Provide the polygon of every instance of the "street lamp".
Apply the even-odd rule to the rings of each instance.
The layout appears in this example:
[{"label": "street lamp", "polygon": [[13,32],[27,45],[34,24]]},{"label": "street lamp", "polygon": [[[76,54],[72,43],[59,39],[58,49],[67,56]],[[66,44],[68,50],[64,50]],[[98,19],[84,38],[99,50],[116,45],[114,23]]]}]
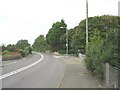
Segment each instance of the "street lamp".
[{"label": "street lamp", "polygon": [[66,29],[66,57],[68,57],[68,29],[65,28],[67,27],[59,27],[62,29]]}]

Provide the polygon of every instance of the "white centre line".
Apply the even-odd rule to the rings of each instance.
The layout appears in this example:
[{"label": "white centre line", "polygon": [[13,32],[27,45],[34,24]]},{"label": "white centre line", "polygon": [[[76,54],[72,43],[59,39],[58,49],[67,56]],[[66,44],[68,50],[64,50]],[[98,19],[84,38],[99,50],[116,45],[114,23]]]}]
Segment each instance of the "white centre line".
[{"label": "white centre line", "polygon": [[18,73],[27,69],[32,68],[30,67],[34,66],[39,63],[44,59],[44,56],[42,54],[38,53],[36,54],[38,54],[42,57],[37,61],[34,63],[24,67],[17,70],[11,72],[3,75],[1,77],[0,75],[0,80],[1,80],[8,77]]}]

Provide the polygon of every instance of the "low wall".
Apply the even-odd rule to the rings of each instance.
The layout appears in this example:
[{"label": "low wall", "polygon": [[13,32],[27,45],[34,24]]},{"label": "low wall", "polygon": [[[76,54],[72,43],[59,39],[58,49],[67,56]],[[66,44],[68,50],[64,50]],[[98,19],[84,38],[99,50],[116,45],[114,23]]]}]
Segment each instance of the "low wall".
[{"label": "low wall", "polygon": [[83,62],[85,58],[85,55],[80,53],[79,54],[80,62]]}]

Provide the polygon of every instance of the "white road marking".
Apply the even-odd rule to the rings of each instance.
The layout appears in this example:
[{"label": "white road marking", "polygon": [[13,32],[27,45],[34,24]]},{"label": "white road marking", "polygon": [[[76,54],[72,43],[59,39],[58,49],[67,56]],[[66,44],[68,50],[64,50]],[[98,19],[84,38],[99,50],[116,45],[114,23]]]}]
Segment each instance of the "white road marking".
[{"label": "white road marking", "polygon": [[65,56],[56,56],[54,55],[55,58],[60,58]]},{"label": "white road marking", "polygon": [[3,75],[1,77],[0,75],[0,80],[1,80],[8,77],[18,73],[27,69],[32,68],[30,67],[34,66],[39,63],[44,59],[44,56],[42,54],[38,53],[36,54],[38,54],[42,57],[37,61],[34,63],[24,67],[17,70],[11,72]]},{"label": "white road marking", "polygon": [[99,86],[98,84],[99,88],[103,88],[102,87],[99,83]]}]

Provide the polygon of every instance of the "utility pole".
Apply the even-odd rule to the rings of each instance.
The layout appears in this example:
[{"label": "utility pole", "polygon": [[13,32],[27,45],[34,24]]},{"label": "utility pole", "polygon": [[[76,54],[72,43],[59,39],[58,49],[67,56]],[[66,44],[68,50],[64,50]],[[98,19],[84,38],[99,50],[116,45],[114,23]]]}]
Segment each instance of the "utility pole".
[{"label": "utility pole", "polygon": [[88,0],[86,0],[86,49],[88,49]]}]

